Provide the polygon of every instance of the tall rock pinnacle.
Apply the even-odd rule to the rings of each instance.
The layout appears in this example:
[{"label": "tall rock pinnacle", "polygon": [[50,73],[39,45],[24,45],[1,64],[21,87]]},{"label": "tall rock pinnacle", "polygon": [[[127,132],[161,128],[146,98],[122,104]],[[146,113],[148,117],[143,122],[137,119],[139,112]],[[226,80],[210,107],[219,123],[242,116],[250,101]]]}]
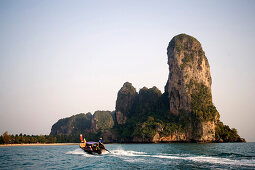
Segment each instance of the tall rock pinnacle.
[{"label": "tall rock pinnacle", "polygon": [[176,115],[180,114],[180,110],[182,110],[190,112],[192,108],[191,103],[191,96],[196,89],[195,88],[194,83],[200,83],[207,87],[208,92],[211,94],[211,82],[212,84],[210,73],[210,67],[208,61],[202,48],[200,42],[193,37],[185,34],[181,34],[172,38],[167,49],[168,60],[169,68],[169,75],[167,83],[165,87],[165,91],[168,92],[170,108],[170,112]]},{"label": "tall rock pinnacle", "polygon": [[191,120],[186,136],[191,140],[204,142],[207,141],[215,141],[215,124],[219,118],[219,114],[216,109],[212,102],[211,87],[212,82],[210,72],[210,67],[208,61],[202,48],[200,42],[193,37],[185,34],[181,34],[176,36],[171,40],[167,49],[169,69],[169,75],[167,83],[165,87],[165,91],[168,95],[169,101],[170,114],[176,115],[185,122],[185,120]]}]

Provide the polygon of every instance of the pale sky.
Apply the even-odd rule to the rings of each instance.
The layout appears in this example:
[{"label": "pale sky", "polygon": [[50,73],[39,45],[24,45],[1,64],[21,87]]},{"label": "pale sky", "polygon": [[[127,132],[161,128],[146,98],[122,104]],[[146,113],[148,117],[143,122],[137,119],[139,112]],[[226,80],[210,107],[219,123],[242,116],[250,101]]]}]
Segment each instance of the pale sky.
[{"label": "pale sky", "polygon": [[196,0],[192,1],[134,0],[121,1],[117,0],[98,1],[30,0],[0,0],[0,135],[7,131],[12,134],[49,134],[52,126],[58,119],[81,113],[93,112],[99,110],[114,110],[118,91],[127,80],[138,90],[144,86],[149,87],[156,86],[163,92],[168,76],[168,70],[166,49],[173,36],[182,33],[192,35],[200,41],[211,66],[213,101],[221,116],[221,120],[232,128],[236,128],[241,136],[248,141],[255,141],[255,106],[254,102],[255,88],[255,50],[254,46],[255,32],[255,1],[242,0],[238,1],[212,1]]}]

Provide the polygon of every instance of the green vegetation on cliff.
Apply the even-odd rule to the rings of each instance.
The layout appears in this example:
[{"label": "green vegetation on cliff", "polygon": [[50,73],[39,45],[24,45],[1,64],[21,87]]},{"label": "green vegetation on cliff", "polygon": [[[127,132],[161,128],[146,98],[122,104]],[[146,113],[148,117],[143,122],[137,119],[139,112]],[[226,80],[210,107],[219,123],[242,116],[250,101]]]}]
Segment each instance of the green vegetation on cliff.
[{"label": "green vegetation on cliff", "polygon": [[144,140],[144,141],[151,142],[152,138],[155,136],[156,132],[158,132],[162,135],[166,136],[170,134],[172,134],[176,132],[183,132],[185,131],[183,126],[184,125],[175,121],[177,120],[170,118],[170,119],[166,117],[162,117],[158,116],[161,114],[153,113],[147,113],[147,115],[139,116],[135,116],[130,119],[123,125],[115,125],[114,130],[119,134],[118,139],[120,141],[132,142],[133,137],[134,138],[140,138]]},{"label": "green vegetation on cliff", "polygon": [[184,52],[184,58],[182,60],[181,69],[183,70],[186,66],[190,64],[191,65],[194,59],[194,54],[192,53],[188,54],[190,53]]},{"label": "green vegetation on cliff", "polygon": [[178,131],[183,133],[185,125],[179,122],[179,118],[172,115],[169,118],[169,105],[167,92],[162,94],[160,90],[156,87],[149,88],[143,87],[139,92],[132,107],[134,108],[134,112],[130,118],[129,118],[125,124],[116,124],[114,127],[115,132],[117,132],[118,136],[118,141],[122,141],[131,142],[133,138],[141,139],[144,141],[151,142],[152,139],[158,131],[163,135],[168,135]]},{"label": "green vegetation on cliff", "polygon": [[220,120],[216,125],[215,130],[215,138],[216,142],[245,142],[245,139],[241,138],[238,134],[237,130],[234,128],[231,129],[228,125],[224,125]]},{"label": "green vegetation on cliff", "polygon": [[52,126],[51,132],[50,135],[70,135],[79,134],[85,131],[87,130],[85,129],[90,129],[91,125],[92,114],[90,113],[85,114],[83,113],[79,113],[81,114],[74,115],[70,117],[62,119],[61,119],[56,123]]},{"label": "green vegetation on cliff", "polygon": [[140,137],[142,136],[143,138],[152,139],[158,131],[161,135],[165,136],[175,133],[176,131],[181,132],[185,131],[184,130],[181,124],[178,124],[172,120],[166,119],[156,119],[152,116],[148,116],[146,121],[138,123],[137,123],[133,133],[132,136]]},{"label": "green vegetation on cliff", "polygon": [[83,135],[86,139],[87,140],[97,140],[101,136],[104,131],[112,128],[114,124],[113,114],[109,111],[96,111],[93,115],[90,113],[85,114],[83,113],[75,115],[62,119],[61,119],[53,125],[51,131],[50,135],[52,135],[56,138],[56,142],[62,143],[63,142],[80,142],[79,135],[79,134],[83,134]]},{"label": "green vegetation on cliff", "polygon": [[93,116],[93,119],[96,120],[96,123],[99,129],[102,130],[110,129],[114,126],[114,122],[110,111],[96,111]]},{"label": "green vegetation on cliff", "polygon": [[192,111],[191,112],[194,117],[200,121],[212,121],[219,117],[219,114],[217,110],[212,101],[212,96],[210,91],[208,88],[208,87],[201,83],[199,83],[191,79],[189,84],[186,87],[189,93],[191,93],[191,106]]},{"label": "green vegetation on cliff", "polygon": [[[170,47],[171,48],[175,48],[178,54],[179,53],[182,51],[186,51],[184,50],[190,51],[192,50],[191,46],[192,47],[194,43],[200,44],[200,42],[195,38],[186,34],[180,34],[176,36],[170,41],[168,48]],[[184,43],[184,40],[188,40],[186,41]]]},{"label": "green vegetation on cliff", "polygon": [[162,95],[161,91],[156,87],[155,86],[153,87],[148,89],[147,87],[143,87],[142,90],[141,88],[137,97],[137,99],[134,104],[134,110],[136,115],[141,115],[139,116],[145,115],[152,112],[156,112],[154,111],[157,110],[158,105],[160,96]]}]

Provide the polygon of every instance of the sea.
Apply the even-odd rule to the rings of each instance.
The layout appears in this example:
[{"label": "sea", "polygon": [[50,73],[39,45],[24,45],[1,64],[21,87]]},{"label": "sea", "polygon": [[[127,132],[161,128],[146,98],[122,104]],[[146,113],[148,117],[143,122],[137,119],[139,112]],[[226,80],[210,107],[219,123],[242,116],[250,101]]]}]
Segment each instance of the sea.
[{"label": "sea", "polygon": [[81,150],[78,145],[39,146],[22,146],[0,147],[0,169],[255,169],[255,143],[249,142],[251,143],[214,143],[204,144],[186,143],[152,144],[105,144],[105,146],[110,152],[105,152],[101,155],[94,155],[88,154]]}]

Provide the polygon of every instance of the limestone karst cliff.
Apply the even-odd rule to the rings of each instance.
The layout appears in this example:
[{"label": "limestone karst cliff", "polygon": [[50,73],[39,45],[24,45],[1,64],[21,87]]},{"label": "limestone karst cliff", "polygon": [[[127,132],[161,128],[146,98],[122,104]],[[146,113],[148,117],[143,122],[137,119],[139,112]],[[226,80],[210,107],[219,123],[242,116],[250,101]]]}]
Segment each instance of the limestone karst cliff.
[{"label": "limestone karst cliff", "polygon": [[[95,138],[99,136],[103,136],[107,142],[239,142],[246,141],[237,134],[237,130],[233,129],[219,121],[220,116],[212,101],[211,85],[212,81],[210,73],[210,66],[201,45],[199,41],[193,37],[185,34],[181,34],[172,38],[168,46],[167,51],[169,70],[168,80],[165,86],[165,90],[163,94],[157,87],[148,88],[144,87],[137,92],[131,83],[125,82],[122,88],[118,91],[115,111],[111,112],[95,112],[92,118],[92,114],[81,115],[77,118],[73,117],[66,119],[62,119],[53,125],[51,135],[82,133],[91,134]],[[81,125],[75,120],[81,120],[85,125]]]},{"label": "limestone karst cliff", "polygon": [[[167,49],[169,72],[168,80],[163,94],[155,87],[150,89],[143,87],[137,95],[134,87],[129,83],[125,83],[118,93],[117,103],[119,104],[116,108],[117,113],[116,116],[121,118],[125,117],[125,122],[116,121],[119,124],[127,123],[131,127],[123,130],[123,137],[136,142],[147,141],[161,142],[162,141],[184,141],[211,142],[215,141],[215,125],[218,121],[219,115],[215,107],[212,102],[211,87],[212,82],[210,72],[210,67],[207,59],[199,41],[193,37],[185,34],[181,34],[176,36],[171,40]],[[125,98],[119,95],[123,93],[123,89],[125,89]],[[123,111],[118,111],[121,106]],[[131,115],[128,120],[126,115]],[[134,132],[127,134],[125,131]],[[134,124],[131,122],[137,122]],[[129,85],[127,89],[127,84]]]},{"label": "limestone karst cliff", "polygon": [[57,141],[58,141],[60,137],[60,141],[63,139],[68,142],[79,142],[79,138],[78,137],[81,133],[85,136],[87,140],[93,140],[99,138],[100,136],[104,136],[105,142],[109,142],[113,141],[113,133],[110,133],[110,129],[114,126],[114,122],[113,113],[109,111],[94,111],[96,112],[92,115],[91,113],[85,113],[87,114],[82,113],[69,117],[62,119],[59,120],[52,126],[50,135],[57,136]]},{"label": "limestone karst cliff", "polygon": [[81,131],[88,131],[91,127],[92,114],[91,113],[87,113],[87,114],[82,113],[74,116],[74,115],[68,118],[64,118],[59,120],[52,126],[50,135],[70,135],[79,133]]},{"label": "limestone karst cliff", "polygon": [[133,87],[131,83],[128,82],[127,81],[119,91],[117,96],[116,107],[116,120],[118,124],[125,124],[127,120],[127,118],[131,116],[134,111],[134,105],[135,99],[137,95],[136,89]]},{"label": "limestone karst cliff", "polygon": [[212,82],[210,72],[210,67],[207,59],[199,41],[192,37],[185,34],[181,34],[174,37],[170,42],[167,49],[168,60],[169,70],[169,74],[167,84],[165,87],[165,91],[168,92],[169,101],[170,107],[170,112],[177,115],[180,113],[180,110],[188,111],[189,113],[192,109],[191,102],[191,96],[195,91],[197,87],[195,83],[200,84],[206,87],[210,96],[211,90],[211,84]]},{"label": "limestone karst cliff", "polygon": [[180,116],[184,114],[192,119],[190,126],[191,130],[186,133],[192,133],[192,135],[186,135],[190,136],[191,140],[200,141],[215,141],[215,123],[219,120],[219,115],[215,107],[212,102],[211,87],[212,81],[210,73],[210,67],[207,59],[200,43],[200,42],[193,37],[185,34],[181,34],[176,36],[171,40],[167,49],[168,60],[169,70],[169,75],[165,90],[168,94],[170,109],[170,113]]}]

